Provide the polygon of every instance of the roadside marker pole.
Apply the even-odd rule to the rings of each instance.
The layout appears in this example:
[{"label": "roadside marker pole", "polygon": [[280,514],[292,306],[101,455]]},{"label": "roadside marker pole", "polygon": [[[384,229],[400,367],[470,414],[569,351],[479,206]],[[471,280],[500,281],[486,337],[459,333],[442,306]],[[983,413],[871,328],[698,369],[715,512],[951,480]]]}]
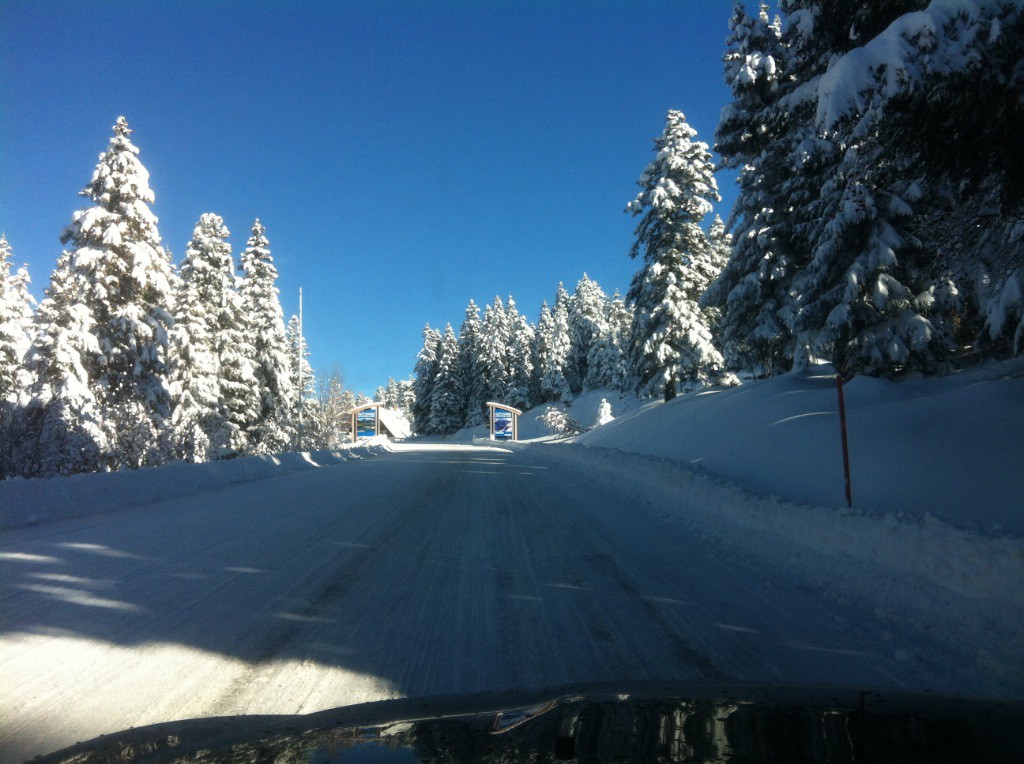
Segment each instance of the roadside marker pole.
[{"label": "roadside marker pole", "polygon": [[847,431],[843,390],[843,383],[842,376],[837,373],[836,380],[841,430],[841,437],[845,483],[845,493],[848,507],[852,508],[851,482],[849,460],[847,437]]}]

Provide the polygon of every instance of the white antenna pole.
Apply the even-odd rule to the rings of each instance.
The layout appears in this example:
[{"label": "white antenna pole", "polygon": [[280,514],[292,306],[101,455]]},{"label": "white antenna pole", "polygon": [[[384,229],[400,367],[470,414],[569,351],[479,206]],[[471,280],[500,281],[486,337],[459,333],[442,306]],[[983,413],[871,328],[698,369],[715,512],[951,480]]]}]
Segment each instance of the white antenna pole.
[{"label": "white antenna pole", "polygon": [[299,291],[299,334],[297,346],[299,357],[297,366],[298,372],[298,450],[302,450],[303,434],[303,364],[305,347],[305,342],[303,332],[303,300],[302,289],[300,286]]}]

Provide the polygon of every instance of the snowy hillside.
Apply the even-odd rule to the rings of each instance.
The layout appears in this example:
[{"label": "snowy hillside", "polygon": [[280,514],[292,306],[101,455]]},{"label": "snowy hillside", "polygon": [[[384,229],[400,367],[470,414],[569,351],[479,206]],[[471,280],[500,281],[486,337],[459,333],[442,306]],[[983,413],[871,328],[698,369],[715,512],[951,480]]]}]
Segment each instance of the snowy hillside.
[{"label": "snowy hillside", "polygon": [[[1003,364],[994,363],[947,377],[897,383],[857,376],[845,386],[854,508],[868,512],[935,516],[964,528],[1024,535],[1024,472],[1021,468],[1024,447],[1024,360]],[[575,439],[580,444],[645,454],[687,463],[756,491],[792,501],[827,507],[845,507],[836,389],[830,366],[809,374],[791,374],[730,388],[712,388],[634,411]]]}]

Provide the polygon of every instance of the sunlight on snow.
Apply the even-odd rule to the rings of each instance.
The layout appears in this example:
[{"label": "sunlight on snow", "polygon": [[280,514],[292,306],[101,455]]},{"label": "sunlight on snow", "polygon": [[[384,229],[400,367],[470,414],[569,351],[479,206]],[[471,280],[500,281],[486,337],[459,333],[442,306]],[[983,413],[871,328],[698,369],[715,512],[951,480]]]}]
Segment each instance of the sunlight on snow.
[{"label": "sunlight on snow", "polygon": [[85,591],[64,587],[36,584],[15,584],[12,588],[24,590],[46,595],[53,599],[71,604],[88,607],[93,607],[130,612],[143,612],[139,606],[118,600],[96,597]]},{"label": "sunlight on snow", "polygon": [[62,542],[55,545],[58,547],[91,553],[101,556],[119,558],[142,560],[147,558],[135,554],[114,549],[101,544],[87,543]]},{"label": "sunlight on snow", "polygon": [[[169,643],[120,645],[63,634],[28,634],[21,632],[0,636],[0,672],[6,679],[0,686],[0,707],[5,708],[5,720],[0,732],[0,749],[16,756],[15,744],[27,753],[45,749],[53,739],[83,740],[128,728],[181,719],[242,714],[303,714],[345,705],[397,697],[401,695],[386,679],[308,660],[281,660],[257,664],[184,645]],[[51,694],[57,687],[34,667],[63,664],[67,680],[83,687],[82,702],[71,705],[55,704]],[[89,688],[102,689],[103,702],[89,702]],[[69,663],[61,660],[72,654],[77,659]],[[160,679],[177,677],[170,686]]]},{"label": "sunlight on snow", "polygon": [[9,561],[16,561],[51,564],[62,563],[63,560],[51,556],[39,555],[29,553],[15,552],[0,552],[0,560]]}]

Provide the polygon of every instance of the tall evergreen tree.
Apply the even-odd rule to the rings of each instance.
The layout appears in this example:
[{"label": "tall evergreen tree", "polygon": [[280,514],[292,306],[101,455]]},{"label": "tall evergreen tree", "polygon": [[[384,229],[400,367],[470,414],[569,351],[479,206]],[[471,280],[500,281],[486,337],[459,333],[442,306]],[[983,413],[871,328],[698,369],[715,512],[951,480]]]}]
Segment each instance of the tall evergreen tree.
[{"label": "tall evergreen tree", "polygon": [[472,298],[465,312],[465,317],[459,332],[459,347],[458,370],[465,397],[465,417],[464,426],[471,427],[483,425],[487,400],[483,375],[480,363],[481,349],[481,333],[482,329],[478,309]]},{"label": "tall evergreen tree", "polygon": [[11,274],[11,249],[5,236],[0,234],[0,480],[24,472],[25,428],[27,424],[24,409],[28,402],[26,391],[30,388],[32,379],[25,365],[25,356],[31,343],[33,328],[33,299],[28,291],[29,277],[25,267]]},{"label": "tall evergreen tree", "polygon": [[39,333],[28,358],[36,377],[36,395],[42,410],[38,416],[39,442],[44,456],[38,468],[47,474],[157,463],[161,461],[160,438],[168,423],[170,403],[165,374],[168,335],[172,322],[175,277],[169,256],[160,243],[157,220],[148,207],[154,199],[147,172],[128,136],[132,133],[123,117],[118,117],[108,149],[101,156],[90,183],[82,192],[94,205],[76,213],[60,239],[66,245],[39,311]]},{"label": "tall evergreen tree", "polygon": [[629,383],[629,377],[627,359],[632,321],[632,314],[617,291],[611,300],[607,302],[601,332],[592,346],[588,355],[588,385],[589,389],[608,388],[625,391]]},{"label": "tall evergreen tree", "polygon": [[218,215],[208,213],[201,216],[186,250],[180,273],[173,328],[170,335],[169,378],[173,404],[172,423],[175,458],[204,462],[209,456],[217,456],[228,447],[230,436],[227,414],[222,401],[220,388],[221,366],[218,348],[219,311],[228,291],[232,289],[232,256],[227,239],[229,232]]},{"label": "tall evergreen tree", "polygon": [[290,369],[288,349],[282,310],[276,285],[277,271],[274,265],[264,227],[257,218],[241,260],[243,275],[241,290],[242,311],[252,340],[254,351],[253,364],[259,392],[261,407],[257,420],[248,427],[255,453],[277,453],[287,449],[292,442],[293,434],[290,414],[296,393]]},{"label": "tall evergreen tree", "polygon": [[398,383],[394,378],[389,377],[384,393],[384,401],[387,407],[394,410],[399,410],[399,401],[400,391]]},{"label": "tall evergreen tree", "polygon": [[234,260],[229,257],[219,260],[221,278],[219,282],[221,293],[220,300],[212,304],[218,305],[216,343],[220,366],[219,382],[221,403],[227,423],[227,440],[223,450],[224,456],[254,453],[254,447],[252,431],[261,416],[262,404],[260,388],[256,374],[256,351],[243,305],[240,290],[241,279],[236,275]]},{"label": "tall evergreen tree", "polygon": [[335,448],[349,441],[351,433],[351,410],[356,406],[354,393],[345,389],[340,369],[336,366],[325,376],[319,376],[317,399],[318,403],[317,410],[318,422],[316,428],[321,448]]},{"label": "tall evergreen tree", "polygon": [[790,311],[790,281],[803,260],[800,248],[794,241],[793,222],[797,212],[773,202],[783,186],[806,173],[813,176],[814,164],[800,160],[794,163],[793,154],[801,139],[792,131],[793,113],[777,106],[792,87],[791,63],[779,20],[771,21],[764,2],[756,16],[749,16],[740,2],[735,3],[724,62],[725,79],[734,100],[724,108],[716,133],[716,149],[724,167],[737,170],[740,191],[727,225],[735,232],[732,257],[702,298],[702,305],[718,309],[723,314],[719,335],[727,365],[770,375],[791,367],[796,341],[786,321]]},{"label": "tall evergreen tree", "polygon": [[[885,101],[859,100],[853,108],[832,104],[822,109],[820,99],[809,99],[794,111],[802,120],[793,132],[816,139],[809,156],[816,157],[820,176],[810,193],[784,200],[799,199],[811,222],[798,229],[803,249],[811,256],[792,280],[793,309],[788,321],[801,346],[831,360],[843,373],[886,373],[913,366],[933,368],[950,345],[939,316],[953,306],[943,303],[944,292],[916,265],[922,260],[918,241],[908,234],[908,224],[914,214],[913,183],[906,157],[897,152],[884,157],[879,134]],[[790,40],[795,75],[803,82],[818,82],[816,90],[822,95],[837,87],[847,90],[847,82],[836,85],[838,73],[847,68],[842,57],[856,47],[866,54],[865,44],[908,11],[925,7],[921,0],[890,0],[861,7],[824,0],[795,0],[788,5],[789,12],[819,17],[826,13],[849,32],[838,36],[830,26],[810,30],[796,26]],[[886,66],[891,64],[888,54],[879,61]]]},{"label": "tall evergreen tree", "polygon": [[413,422],[413,409],[415,402],[415,396],[413,388],[414,384],[411,378],[406,380],[401,380],[398,384],[398,388],[397,407],[403,414],[409,422]]},{"label": "tall evergreen tree", "polygon": [[562,282],[558,283],[555,299],[551,309],[555,321],[557,342],[561,343],[562,319],[564,315],[565,340],[568,344],[568,350],[562,368],[562,372],[569,387],[572,396],[583,390],[583,380],[574,355],[571,318],[572,314],[572,299]]},{"label": "tall evergreen tree", "polygon": [[572,346],[572,361],[577,371],[580,388],[577,392],[587,389],[596,389],[602,385],[598,373],[590,367],[590,353],[606,330],[605,326],[608,309],[608,298],[598,284],[584,273],[577,285],[570,304],[569,323]]},{"label": "tall evergreen tree", "polygon": [[505,402],[522,409],[528,409],[534,404],[537,393],[534,384],[535,378],[533,364],[534,330],[524,315],[520,314],[511,295],[507,301],[506,318],[509,333],[508,356],[508,382],[503,398]]},{"label": "tall evergreen tree", "polygon": [[417,357],[417,361],[414,370],[414,381],[413,386],[414,402],[412,406],[413,417],[412,421],[415,432],[419,434],[430,434],[429,421],[432,402],[432,395],[434,383],[437,373],[437,367],[441,333],[426,324],[423,331],[423,345]]},{"label": "tall evergreen tree", "polygon": [[550,310],[545,301],[542,305],[535,337],[536,356],[538,360],[539,372],[539,401],[553,401],[570,402],[573,397],[567,374],[571,349],[568,327],[568,318],[565,301],[557,304],[554,311]]},{"label": "tall evergreen tree", "polygon": [[450,324],[447,324],[441,339],[437,360],[437,367],[432,390],[430,411],[428,419],[428,432],[445,435],[453,433],[460,429],[465,417],[465,403],[463,387],[458,371],[458,341]]},{"label": "tall evergreen tree", "polygon": [[12,251],[5,235],[0,235],[0,402],[16,403],[22,398],[32,380],[25,366],[25,356],[31,343],[33,329],[34,301],[28,290],[30,280],[26,269],[22,268],[15,272],[11,272]]},{"label": "tall evergreen tree", "polygon": [[487,401],[501,401],[507,392],[510,380],[509,365],[509,331],[505,306],[500,297],[496,296],[493,303],[485,307],[481,331],[481,342],[480,365],[484,386],[484,390]]},{"label": "tall evergreen tree", "polygon": [[[723,310],[722,332],[729,361],[760,356],[768,373],[805,360],[808,351],[831,360],[845,373],[883,374],[944,368],[951,349],[983,331],[984,314],[1009,274],[1019,267],[1021,245],[1021,142],[1011,135],[1024,114],[1019,63],[1024,46],[1024,8],[1018,3],[938,3],[925,0],[892,0],[863,4],[824,0],[784,0],[779,4],[787,19],[784,33],[766,22],[766,13],[749,20],[738,5],[725,70],[735,101],[724,111],[716,145],[725,165],[740,169],[740,193],[730,224],[735,234],[732,260],[704,299]],[[756,64],[772,59],[771,70]]]},{"label": "tall evergreen tree", "polygon": [[665,131],[656,141],[656,157],[637,181],[641,191],[626,209],[641,218],[636,230],[637,239],[629,255],[643,257],[643,266],[633,278],[628,296],[635,308],[630,355],[638,392],[649,395],[664,392],[667,399],[675,395],[677,383],[684,380],[708,383],[721,369],[722,359],[712,342],[707,320],[696,303],[710,282],[712,248],[700,224],[712,208],[712,200],[719,200],[708,145],[692,140],[697,136],[680,111],[668,111]]}]

